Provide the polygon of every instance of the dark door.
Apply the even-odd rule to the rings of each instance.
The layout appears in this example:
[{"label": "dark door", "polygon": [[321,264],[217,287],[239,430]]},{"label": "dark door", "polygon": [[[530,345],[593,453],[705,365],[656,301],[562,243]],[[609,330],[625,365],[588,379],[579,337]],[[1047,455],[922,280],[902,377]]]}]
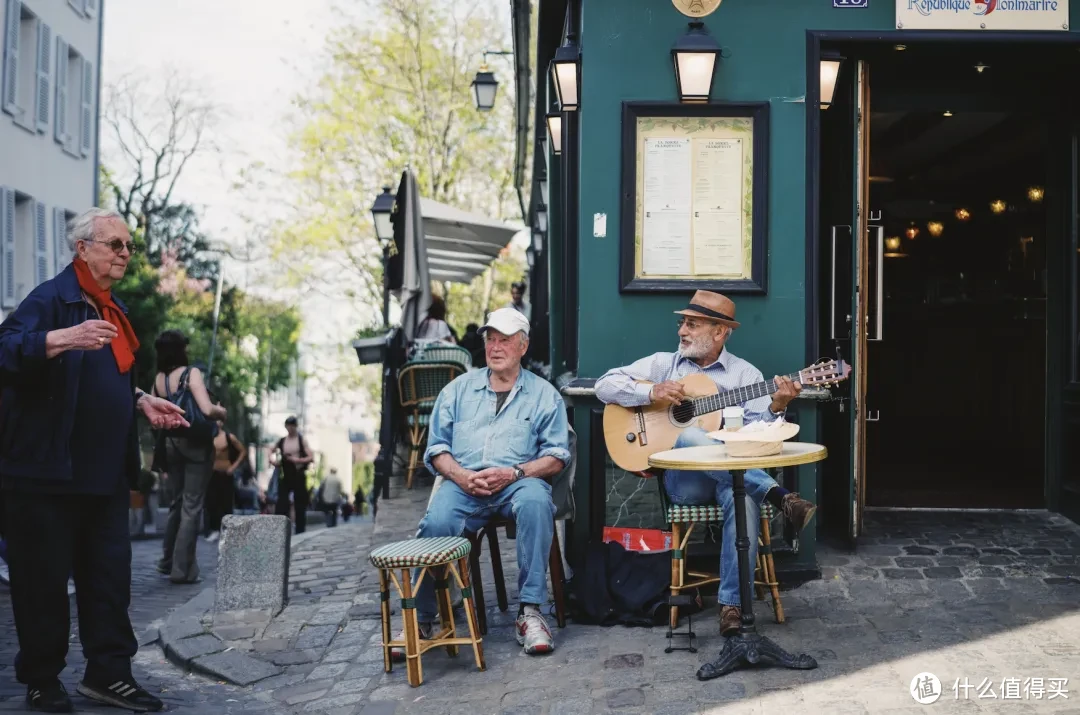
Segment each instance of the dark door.
[{"label": "dark door", "polygon": [[841,65],[832,104],[821,112],[820,182],[821,197],[819,234],[823,237],[822,283],[825,287],[820,324],[823,332],[820,341],[830,357],[843,359],[851,365],[850,379],[833,389],[835,399],[822,410],[822,433],[831,455],[822,465],[821,528],[826,538],[855,548],[862,526],[862,514],[865,497],[865,359],[867,343],[868,273],[870,265],[866,237],[871,216],[867,206],[869,171],[869,65],[865,61],[850,59]]}]

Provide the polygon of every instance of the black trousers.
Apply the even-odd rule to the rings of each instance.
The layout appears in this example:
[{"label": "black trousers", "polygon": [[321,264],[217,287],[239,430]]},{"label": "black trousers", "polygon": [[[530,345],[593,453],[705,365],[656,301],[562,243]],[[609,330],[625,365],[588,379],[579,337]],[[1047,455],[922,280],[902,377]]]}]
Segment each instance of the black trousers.
[{"label": "black trousers", "polygon": [[288,516],[290,508],[289,492],[293,493],[292,505],[295,510],[295,534],[303,533],[306,528],[306,515],[309,499],[305,473],[294,469],[284,469],[278,488],[278,494],[275,514]]},{"label": "black trousers", "polygon": [[106,685],[131,676],[131,661],[138,649],[129,616],[132,556],[128,525],[128,491],[112,496],[20,493],[5,492],[6,524],[12,603],[20,650],[15,663],[17,681],[30,685],[51,683],[65,669],[70,632],[68,576],[74,574],[80,638],[87,662],[85,680]]},{"label": "black trousers", "polygon": [[206,515],[207,521],[206,534],[220,530],[223,517],[234,512],[234,490],[233,477],[226,473],[214,470],[207,492],[206,505]]}]

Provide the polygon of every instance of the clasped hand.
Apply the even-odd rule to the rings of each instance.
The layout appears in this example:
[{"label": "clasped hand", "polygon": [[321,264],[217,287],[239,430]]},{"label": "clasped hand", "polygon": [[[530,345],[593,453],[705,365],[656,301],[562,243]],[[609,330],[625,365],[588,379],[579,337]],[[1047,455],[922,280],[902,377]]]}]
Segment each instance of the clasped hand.
[{"label": "clasped hand", "polygon": [[459,485],[465,492],[475,497],[483,497],[490,496],[501,491],[514,480],[514,472],[512,468],[506,467],[491,467],[469,474]]}]

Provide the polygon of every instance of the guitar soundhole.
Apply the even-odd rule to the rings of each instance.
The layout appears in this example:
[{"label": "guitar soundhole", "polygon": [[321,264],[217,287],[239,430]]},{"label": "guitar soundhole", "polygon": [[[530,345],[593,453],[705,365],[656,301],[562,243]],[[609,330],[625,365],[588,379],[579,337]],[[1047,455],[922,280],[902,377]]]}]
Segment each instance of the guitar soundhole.
[{"label": "guitar soundhole", "polygon": [[695,415],[694,405],[687,401],[672,408],[671,413],[672,417],[677,424],[681,426],[689,423],[694,419]]}]

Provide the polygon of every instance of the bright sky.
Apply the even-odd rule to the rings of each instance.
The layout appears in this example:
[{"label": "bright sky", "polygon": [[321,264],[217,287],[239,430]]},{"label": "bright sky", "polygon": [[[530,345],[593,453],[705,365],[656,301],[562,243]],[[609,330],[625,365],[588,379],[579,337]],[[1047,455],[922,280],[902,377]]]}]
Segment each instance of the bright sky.
[{"label": "bright sky", "polygon": [[288,130],[287,119],[292,99],[317,75],[324,39],[333,19],[330,0],[165,0],[106,0],[103,67],[105,83],[131,72],[160,78],[173,68],[204,86],[207,98],[221,107],[224,116],[215,133],[216,142],[226,149],[223,155],[191,165],[178,189],[183,199],[205,208],[205,227],[227,241],[243,229],[230,205],[237,198],[229,191],[235,171],[256,159],[283,158]]}]

